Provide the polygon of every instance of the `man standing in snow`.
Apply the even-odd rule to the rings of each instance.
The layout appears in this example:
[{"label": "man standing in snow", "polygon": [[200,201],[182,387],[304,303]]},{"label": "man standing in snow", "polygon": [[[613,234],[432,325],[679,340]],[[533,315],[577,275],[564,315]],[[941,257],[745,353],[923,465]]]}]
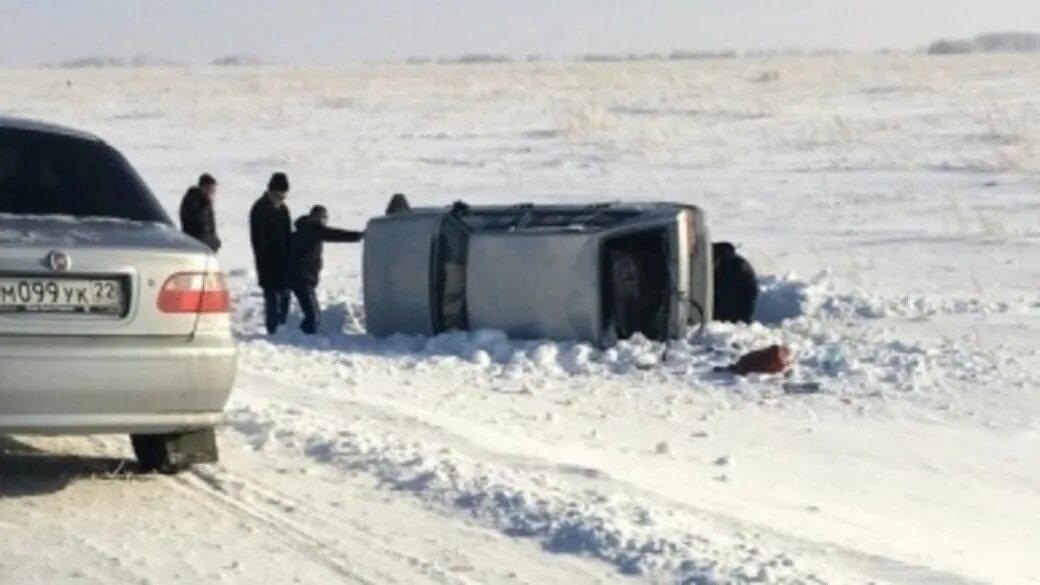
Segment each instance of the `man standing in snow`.
[{"label": "man standing in snow", "polygon": [[259,284],[263,291],[265,307],[265,323],[268,334],[275,334],[279,325],[286,324],[290,300],[287,280],[291,235],[291,223],[290,214],[285,202],[289,189],[289,181],[284,173],[278,172],[271,175],[266,192],[254,203],[250,212],[250,234]]},{"label": "man standing in snow", "polygon": [[323,243],[328,242],[358,242],[364,237],[362,232],[344,230],[327,227],[328,213],[325,207],[316,204],[311,210],[309,214],[298,218],[295,224],[296,230],[292,237],[288,280],[304,314],[304,319],[301,324],[302,331],[307,334],[313,334],[317,332],[320,322],[321,308],[316,296],[316,290],[323,265]]},{"label": "man standing in snow", "polygon": [[759,292],[757,278],[752,266],[742,257],[736,253],[733,245],[728,242],[714,242],[712,246],[714,269],[714,320],[726,322],[740,322],[750,324],[753,318]]},{"label": "man standing in snow", "polygon": [[204,173],[199,177],[197,185],[188,189],[181,202],[179,213],[183,232],[208,246],[214,253],[218,252],[221,246],[221,242],[217,234],[215,222],[214,207],[217,185],[216,181],[209,173]]}]

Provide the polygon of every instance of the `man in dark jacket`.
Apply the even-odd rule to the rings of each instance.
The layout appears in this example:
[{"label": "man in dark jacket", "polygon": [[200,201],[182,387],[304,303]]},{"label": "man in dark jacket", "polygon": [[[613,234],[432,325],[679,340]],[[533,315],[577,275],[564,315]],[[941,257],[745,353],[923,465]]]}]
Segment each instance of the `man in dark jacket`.
[{"label": "man in dark jacket", "polygon": [[343,230],[327,227],[328,213],[325,207],[318,205],[313,207],[308,215],[298,218],[295,224],[296,230],[292,237],[288,280],[304,314],[300,329],[307,334],[313,334],[317,332],[320,321],[321,308],[316,296],[316,290],[323,265],[323,243],[328,242],[358,242],[364,237],[362,232]]},{"label": "man in dark jacket", "polygon": [[742,257],[736,253],[733,245],[728,242],[714,242],[712,246],[714,269],[714,321],[751,323],[753,318],[759,292],[757,277],[751,265]]},{"label": "man in dark jacket", "polygon": [[216,194],[217,182],[211,175],[204,173],[200,177],[196,186],[189,188],[182,200],[179,211],[180,219],[183,232],[205,244],[214,252],[220,251],[221,242],[217,234],[214,211],[214,202]]},{"label": "man in dark jacket", "polygon": [[254,203],[250,212],[250,233],[259,285],[263,290],[265,305],[265,320],[267,332],[274,335],[279,325],[285,324],[288,314],[290,298],[287,277],[289,262],[291,235],[291,223],[290,214],[285,202],[289,189],[289,182],[285,173],[274,173],[268,183],[267,191]]}]

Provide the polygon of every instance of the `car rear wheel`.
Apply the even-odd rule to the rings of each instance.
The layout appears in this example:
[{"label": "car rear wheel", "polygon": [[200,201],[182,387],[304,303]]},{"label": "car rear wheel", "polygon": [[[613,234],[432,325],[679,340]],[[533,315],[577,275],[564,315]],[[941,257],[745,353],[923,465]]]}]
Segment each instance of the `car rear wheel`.
[{"label": "car rear wheel", "polygon": [[183,433],[169,434],[131,434],[131,441],[141,472],[158,472],[166,474],[175,474],[185,470],[194,464],[216,462],[218,458],[214,429],[210,428]]}]

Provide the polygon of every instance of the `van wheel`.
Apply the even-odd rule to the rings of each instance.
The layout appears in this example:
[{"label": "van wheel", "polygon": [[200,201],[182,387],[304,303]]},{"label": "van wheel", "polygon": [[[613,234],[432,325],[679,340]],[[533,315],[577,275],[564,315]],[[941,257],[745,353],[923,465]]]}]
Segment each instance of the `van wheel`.
[{"label": "van wheel", "polygon": [[218,458],[214,429],[210,428],[185,433],[169,434],[139,434],[131,435],[131,443],[141,471],[146,473],[153,472],[168,474],[175,474],[185,470],[194,464],[216,462]]}]

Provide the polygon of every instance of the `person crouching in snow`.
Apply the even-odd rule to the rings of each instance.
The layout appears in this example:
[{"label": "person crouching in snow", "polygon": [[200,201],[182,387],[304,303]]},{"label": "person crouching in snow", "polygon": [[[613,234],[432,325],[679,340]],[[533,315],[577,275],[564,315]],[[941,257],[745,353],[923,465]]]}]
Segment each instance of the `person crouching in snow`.
[{"label": "person crouching in snow", "polygon": [[309,214],[298,218],[295,223],[296,229],[291,241],[288,282],[305,316],[300,327],[305,334],[315,334],[319,327],[321,309],[316,296],[316,290],[323,265],[323,243],[328,242],[360,242],[364,233],[327,227],[328,213],[325,207],[317,205],[311,209]]},{"label": "person crouching in snow", "polygon": [[713,242],[712,249],[714,268],[714,320],[718,321],[750,324],[753,319],[759,293],[758,281],[754,270],[749,262],[737,253],[732,243],[726,242]]}]

